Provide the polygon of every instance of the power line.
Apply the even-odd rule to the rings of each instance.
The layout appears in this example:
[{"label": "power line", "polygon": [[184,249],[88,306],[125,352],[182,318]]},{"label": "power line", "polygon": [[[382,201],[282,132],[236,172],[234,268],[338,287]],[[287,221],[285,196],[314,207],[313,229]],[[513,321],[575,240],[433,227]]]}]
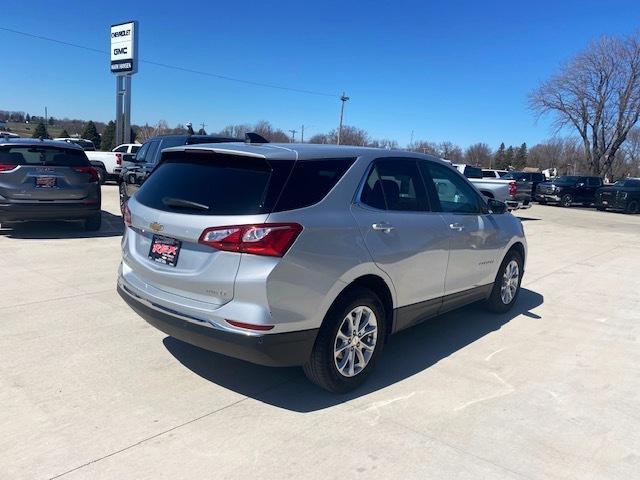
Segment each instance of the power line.
[{"label": "power line", "polygon": [[[328,93],[273,84],[252,81],[203,71],[149,60],[139,59],[139,62],[164,68],[195,74],[243,84],[262,87],[313,95],[336,98],[338,95]],[[16,30],[0,26],[0,30],[15,34],[68,46],[98,53],[109,54],[109,50],[104,50],[64,41],[44,36]]]}]

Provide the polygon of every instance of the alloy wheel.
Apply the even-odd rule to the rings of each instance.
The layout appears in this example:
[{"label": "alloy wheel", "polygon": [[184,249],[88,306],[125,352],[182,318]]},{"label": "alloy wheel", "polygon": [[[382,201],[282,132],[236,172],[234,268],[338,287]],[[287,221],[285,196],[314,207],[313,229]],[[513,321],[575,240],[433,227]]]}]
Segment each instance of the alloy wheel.
[{"label": "alloy wheel", "polygon": [[334,343],[334,363],[336,368],[341,375],[347,377],[354,377],[364,370],[374,353],[378,337],[378,320],[372,309],[366,306],[357,306],[346,315],[338,329]]},{"label": "alloy wheel", "polygon": [[519,266],[517,260],[511,260],[505,268],[500,294],[502,302],[506,305],[512,302],[515,297],[519,284]]}]

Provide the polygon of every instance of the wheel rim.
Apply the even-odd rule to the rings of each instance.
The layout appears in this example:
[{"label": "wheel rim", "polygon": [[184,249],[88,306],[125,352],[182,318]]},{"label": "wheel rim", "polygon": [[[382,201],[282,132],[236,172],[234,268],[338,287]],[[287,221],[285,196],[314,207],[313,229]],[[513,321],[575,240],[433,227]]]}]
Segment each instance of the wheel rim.
[{"label": "wheel rim", "polygon": [[334,344],[334,363],[341,376],[352,377],[359,374],[366,367],[373,355],[376,346],[378,329],[377,318],[372,309],[366,306],[358,306],[349,312],[343,320],[337,332]]},{"label": "wheel rim", "polygon": [[519,283],[519,266],[516,260],[511,260],[507,265],[504,272],[501,289],[501,300],[505,305],[511,303],[515,297]]},{"label": "wheel rim", "polygon": [[564,206],[570,206],[572,202],[572,197],[570,195],[566,195],[564,198],[564,203],[563,201]]}]

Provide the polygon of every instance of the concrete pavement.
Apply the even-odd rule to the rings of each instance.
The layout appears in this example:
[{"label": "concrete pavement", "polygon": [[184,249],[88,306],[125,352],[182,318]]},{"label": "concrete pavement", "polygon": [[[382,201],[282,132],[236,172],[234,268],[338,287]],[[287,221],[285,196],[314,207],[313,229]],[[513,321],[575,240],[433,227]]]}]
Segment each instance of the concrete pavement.
[{"label": "concrete pavement", "polygon": [[536,205],[522,214],[529,243],[529,257],[520,301],[511,313],[499,317],[471,306],[394,336],[367,385],[349,396],[331,396],[308,383],[299,369],[269,369],[230,359],[178,342],[147,325],[123,303],[114,290],[121,231],[115,186],[104,186],[105,225],[98,235],[87,234],[73,224],[25,225],[14,230],[0,229],[2,288],[0,304],[0,478],[116,478],[470,478],[632,478],[640,468],[640,375],[640,216]]}]

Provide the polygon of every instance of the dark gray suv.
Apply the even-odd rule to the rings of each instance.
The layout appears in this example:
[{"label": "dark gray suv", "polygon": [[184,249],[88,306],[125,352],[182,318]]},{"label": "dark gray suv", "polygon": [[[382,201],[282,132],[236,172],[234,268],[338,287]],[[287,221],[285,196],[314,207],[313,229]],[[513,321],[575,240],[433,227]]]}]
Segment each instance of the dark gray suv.
[{"label": "dark gray suv", "polygon": [[4,139],[0,136],[0,224],[19,221],[42,220],[83,220],[87,230],[99,230],[101,223],[101,193],[97,172],[90,164],[82,148],[69,143],[46,140],[28,139]]}]

